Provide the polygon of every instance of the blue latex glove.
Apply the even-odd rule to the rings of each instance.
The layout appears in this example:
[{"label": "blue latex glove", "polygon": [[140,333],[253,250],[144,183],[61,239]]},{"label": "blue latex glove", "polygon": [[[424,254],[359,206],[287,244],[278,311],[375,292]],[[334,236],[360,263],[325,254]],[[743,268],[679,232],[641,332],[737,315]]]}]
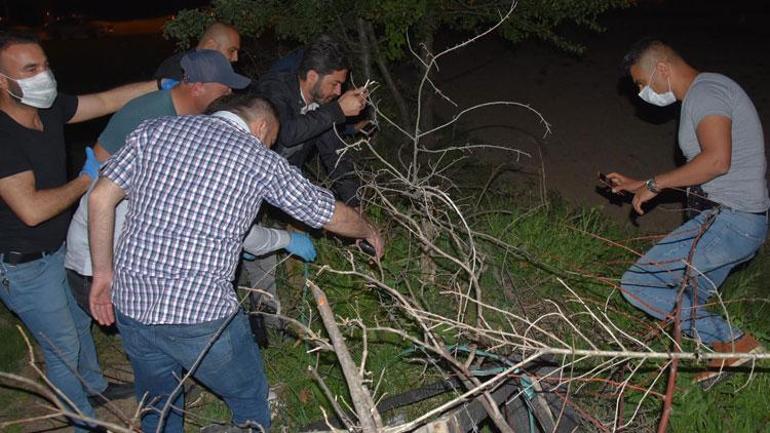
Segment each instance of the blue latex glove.
[{"label": "blue latex glove", "polygon": [[256,260],[256,256],[253,255],[245,251],[243,251],[242,254],[242,258],[247,261],[252,261]]},{"label": "blue latex glove", "polygon": [[301,233],[290,233],[290,242],[285,248],[286,251],[294,255],[299,257],[305,261],[310,262],[314,261],[317,255],[314,245],[311,239],[307,234]]},{"label": "blue latex glove", "polygon": [[91,147],[86,147],[85,151],[86,155],[86,160],[80,172],[80,175],[85,174],[89,176],[93,180],[97,179],[99,175],[99,170],[101,166],[101,162],[97,160]]},{"label": "blue latex glove", "polygon": [[160,90],[167,90],[172,88],[179,84],[179,81],[171,78],[162,78],[160,81]]}]

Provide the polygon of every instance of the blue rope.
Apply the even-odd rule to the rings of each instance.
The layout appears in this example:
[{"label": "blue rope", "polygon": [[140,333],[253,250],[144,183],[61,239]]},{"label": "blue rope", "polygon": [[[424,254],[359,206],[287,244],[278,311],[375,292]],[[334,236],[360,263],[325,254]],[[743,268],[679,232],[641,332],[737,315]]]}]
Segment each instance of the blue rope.
[{"label": "blue rope", "polygon": [[[520,382],[523,388],[522,392],[526,400],[525,405],[527,409],[530,427],[530,433],[535,433],[537,432],[533,410],[530,403],[535,397],[534,384],[530,376],[524,373],[517,367],[513,372],[520,375]],[[504,367],[498,367],[496,368],[471,370],[471,374],[475,376],[493,376],[504,372],[508,369]],[[514,365],[511,361],[496,354],[481,350],[476,350],[475,355],[501,362],[509,366],[509,367]],[[466,345],[452,345],[447,348],[450,351],[459,351],[469,353],[473,350]],[[418,351],[414,347],[401,352],[400,356],[406,355]]]}]

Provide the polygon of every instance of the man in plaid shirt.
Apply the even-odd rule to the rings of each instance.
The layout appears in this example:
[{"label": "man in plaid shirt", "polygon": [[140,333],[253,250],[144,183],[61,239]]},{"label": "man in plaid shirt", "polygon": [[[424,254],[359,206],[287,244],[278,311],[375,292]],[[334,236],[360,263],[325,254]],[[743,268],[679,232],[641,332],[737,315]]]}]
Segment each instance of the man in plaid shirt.
[{"label": "man in plaid shirt", "polygon": [[[272,105],[261,98],[248,96],[232,101],[227,109],[208,116],[186,116],[148,120],[130,134],[124,147],[107,162],[89,200],[89,228],[94,272],[90,305],[96,321],[107,326],[116,320],[134,370],[137,393],[155,408],[142,417],[142,431],[157,431],[159,421],[164,423],[166,432],[183,433],[184,396],[178,381],[184,370],[192,370],[195,377],[223,398],[233,412],[233,423],[239,427],[259,431],[269,429],[268,387],[258,346],[253,344],[246,320],[231,285],[244,238],[264,199],[306,224],[352,238],[367,239],[381,257],[384,244],[376,228],[351,208],[335,200],[329,191],[313,185],[283,158],[268,149],[277,137],[279,123]],[[129,209],[113,267],[112,248],[115,205],[125,197],[129,197]],[[174,407],[164,420],[161,411],[170,397]]]}]

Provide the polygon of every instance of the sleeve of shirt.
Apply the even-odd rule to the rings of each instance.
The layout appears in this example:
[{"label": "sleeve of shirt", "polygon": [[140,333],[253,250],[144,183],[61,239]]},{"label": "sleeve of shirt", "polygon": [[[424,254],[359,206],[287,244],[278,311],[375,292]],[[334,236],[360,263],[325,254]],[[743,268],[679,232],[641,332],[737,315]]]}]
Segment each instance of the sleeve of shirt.
[{"label": "sleeve of shirt", "polygon": [[65,94],[59,94],[56,99],[55,104],[59,106],[62,114],[63,123],[69,122],[74,116],[76,114],[79,103],[78,97],[76,96]]},{"label": "sleeve of shirt", "polygon": [[101,169],[101,175],[107,178],[116,184],[128,194],[132,183],[137,162],[139,144],[144,140],[148,133],[148,128],[146,123],[131,133],[126,140],[126,144],[121,148],[107,160]]},{"label": "sleeve of shirt", "polygon": [[7,177],[33,169],[32,165],[21,150],[17,147],[18,145],[16,141],[19,139],[7,134],[0,141],[0,165],[0,179]]},{"label": "sleeve of shirt", "polygon": [[243,247],[245,251],[253,255],[258,256],[270,253],[279,249],[285,248],[290,242],[290,234],[284,230],[280,230],[267,228],[254,224],[243,242]]},{"label": "sleeve of shirt", "polygon": [[726,86],[721,83],[708,81],[710,82],[697,83],[698,87],[691,90],[698,90],[687,97],[687,102],[690,108],[689,110],[693,125],[698,125],[706,116],[715,115],[726,117],[732,119],[732,113],[729,90]]},{"label": "sleeve of shirt", "polygon": [[288,161],[275,154],[271,154],[272,163],[270,169],[271,176],[268,180],[265,192],[265,198],[268,202],[282,210],[294,218],[305,223],[314,228],[320,228],[330,221],[334,212],[335,204],[334,196],[330,191],[314,185],[301,175],[300,171],[295,167],[289,165]]},{"label": "sleeve of shirt", "polygon": [[128,134],[135,129],[142,119],[138,117],[141,113],[137,110],[123,108],[113,115],[110,119],[106,127],[98,137],[99,144],[110,154],[115,154],[124,146]]}]

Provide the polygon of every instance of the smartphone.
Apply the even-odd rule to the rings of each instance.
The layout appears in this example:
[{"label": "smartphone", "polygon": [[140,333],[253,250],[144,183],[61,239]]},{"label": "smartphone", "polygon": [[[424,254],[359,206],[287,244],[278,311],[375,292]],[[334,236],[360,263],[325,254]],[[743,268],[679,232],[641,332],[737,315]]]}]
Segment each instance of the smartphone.
[{"label": "smartphone", "polygon": [[368,121],[359,131],[363,136],[369,137],[373,136],[379,128],[378,128],[377,124],[371,121]]},{"label": "smartphone", "polygon": [[603,183],[609,186],[613,186],[613,182],[603,173],[602,172],[598,172],[597,174],[598,176],[598,180]]},{"label": "smartphone", "polygon": [[375,247],[365,240],[361,240],[358,245],[361,250],[362,251],[368,255],[372,256],[376,256],[376,251]]}]

